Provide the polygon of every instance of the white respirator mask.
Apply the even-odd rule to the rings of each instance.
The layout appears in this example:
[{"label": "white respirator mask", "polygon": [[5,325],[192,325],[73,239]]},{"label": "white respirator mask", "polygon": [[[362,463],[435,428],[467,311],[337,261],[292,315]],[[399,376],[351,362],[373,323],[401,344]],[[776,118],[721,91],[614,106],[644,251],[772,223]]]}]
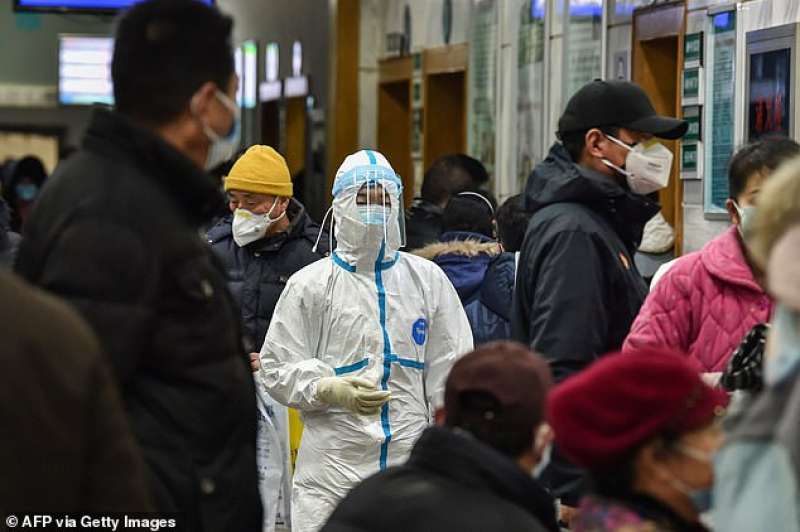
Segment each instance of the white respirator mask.
[{"label": "white respirator mask", "polygon": [[613,164],[607,159],[602,159],[603,163],[626,176],[630,190],[636,194],[645,195],[663,189],[668,185],[673,161],[673,153],[663,145],[653,140],[641,142],[632,147],[610,135],[606,135],[609,140],[628,150],[624,169]]},{"label": "white respirator mask", "polygon": [[232,231],[234,240],[238,246],[243,247],[266,236],[270,227],[285,216],[285,211],[279,216],[273,219],[271,216],[278,202],[277,197],[270,209],[266,214],[256,214],[248,210],[239,208],[235,210],[232,225]]}]

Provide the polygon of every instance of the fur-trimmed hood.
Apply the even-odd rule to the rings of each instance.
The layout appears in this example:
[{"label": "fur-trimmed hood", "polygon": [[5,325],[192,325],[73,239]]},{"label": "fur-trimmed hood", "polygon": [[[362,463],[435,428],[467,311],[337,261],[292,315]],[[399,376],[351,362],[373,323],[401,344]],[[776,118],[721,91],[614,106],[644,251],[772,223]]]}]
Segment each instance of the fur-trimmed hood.
[{"label": "fur-trimmed hood", "polygon": [[483,281],[490,263],[501,253],[500,245],[495,241],[481,234],[469,232],[444,232],[440,238],[440,242],[431,244],[421,249],[412,252],[417,255],[433,261],[444,271],[456,289],[463,304],[465,304],[476,296]]},{"label": "fur-trimmed hood", "polygon": [[484,242],[474,239],[468,239],[466,240],[452,240],[430,244],[420,249],[412,251],[413,254],[431,260],[443,255],[461,255],[467,257],[474,257],[484,254],[494,257],[501,253],[501,249],[499,243],[495,242]]}]

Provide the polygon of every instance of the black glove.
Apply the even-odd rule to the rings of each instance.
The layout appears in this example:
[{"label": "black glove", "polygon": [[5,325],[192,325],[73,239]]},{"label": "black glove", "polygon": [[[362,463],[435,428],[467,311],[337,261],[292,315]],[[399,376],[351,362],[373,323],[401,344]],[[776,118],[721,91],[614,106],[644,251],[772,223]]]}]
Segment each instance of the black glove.
[{"label": "black glove", "polygon": [[763,386],[763,360],[766,337],[769,330],[769,324],[758,324],[749,331],[742,342],[734,352],[721,378],[721,386],[729,391],[742,390],[753,392],[759,392]]}]

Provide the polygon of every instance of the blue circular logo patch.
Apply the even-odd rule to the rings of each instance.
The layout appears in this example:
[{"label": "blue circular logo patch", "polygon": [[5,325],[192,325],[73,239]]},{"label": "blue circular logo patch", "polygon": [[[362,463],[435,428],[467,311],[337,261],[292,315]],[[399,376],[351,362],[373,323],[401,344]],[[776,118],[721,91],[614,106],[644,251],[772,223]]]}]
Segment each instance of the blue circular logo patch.
[{"label": "blue circular logo patch", "polygon": [[427,322],[423,317],[415,321],[412,327],[412,336],[416,344],[420,345],[420,346],[424,344],[426,340],[427,330]]}]

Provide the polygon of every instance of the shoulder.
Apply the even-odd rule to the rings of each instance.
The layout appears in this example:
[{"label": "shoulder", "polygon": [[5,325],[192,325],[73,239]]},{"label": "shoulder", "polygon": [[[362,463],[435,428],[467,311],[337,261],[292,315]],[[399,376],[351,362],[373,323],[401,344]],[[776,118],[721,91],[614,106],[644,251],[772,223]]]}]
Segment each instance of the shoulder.
[{"label": "shoulder", "polygon": [[600,215],[585,205],[578,203],[565,202],[552,204],[542,208],[534,213],[529,224],[529,230],[535,227],[540,228],[549,228],[550,232],[577,231],[589,233],[595,233],[601,231]]},{"label": "shoulder", "polygon": [[437,282],[450,281],[442,268],[438,266],[435,262],[411,253],[400,251],[398,254],[398,258],[397,262],[402,264],[416,275],[430,281]]},{"label": "shoulder", "polygon": [[222,239],[232,237],[232,215],[228,214],[217,220],[215,224],[207,231],[207,237],[211,244]]},{"label": "shoulder", "polygon": [[680,257],[670,262],[666,270],[655,279],[650,290],[656,292],[668,289],[685,287],[691,284],[694,279],[705,270],[702,259],[702,251],[696,251]]}]

